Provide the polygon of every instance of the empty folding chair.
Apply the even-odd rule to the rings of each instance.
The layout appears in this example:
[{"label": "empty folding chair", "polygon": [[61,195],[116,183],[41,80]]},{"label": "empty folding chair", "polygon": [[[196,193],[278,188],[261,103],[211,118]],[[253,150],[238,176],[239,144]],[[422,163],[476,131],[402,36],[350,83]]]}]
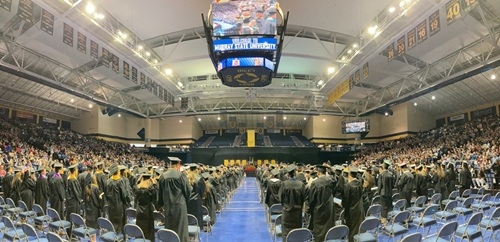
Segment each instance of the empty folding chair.
[{"label": "empty folding chair", "polygon": [[276,219],[274,224],[274,228],[272,229],[273,233],[273,242],[275,242],[277,239],[278,238],[283,236],[282,231],[282,215],[279,215]]},{"label": "empty folding chair", "polygon": [[47,235],[47,240],[50,242],[65,242],[67,241],[63,239],[57,234],[52,232],[48,232]]},{"label": "empty folding chair", "polygon": [[490,217],[491,218],[487,218],[483,219],[482,220],[479,224],[479,227],[485,230],[486,231],[491,230],[491,236],[490,236],[488,241],[491,241],[491,238],[495,238],[494,242],[495,241],[497,241],[496,238],[495,232],[499,230],[500,228],[500,207],[499,207],[495,209]]},{"label": "empty folding chair", "polygon": [[51,218],[47,215],[45,215],[45,212],[41,206],[37,204],[34,204],[33,207],[34,212],[35,210],[36,216],[34,219],[34,221],[35,225],[44,226],[44,225],[49,223],[50,219]]},{"label": "empty folding chair", "polygon": [[200,239],[200,229],[197,218],[194,215],[188,214],[188,233],[190,238],[194,238],[199,241]]},{"label": "empty folding chair", "polygon": [[395,203],[399,200],[401,199],[400,193],[394,193],[392,196],[393,206],[395,206]]},{"label": "empty folding chair", "polygon": [[175,231],[168,229],[161,229],[157,231],[158,240],[160,240],[162,242],[180,242],[180,239],[178,235]]},{"label": "empty folding chair", "polygon": [[155,232],[159,231],[160,229],[164,229],[164,227],[165,227],[163,223],[165,222],[165,218],[163,214],[163,213],[156,211],[153,212],[154,226]]},{"label": "empty folding chair", "polygon": [[8,214],[14,218],[15,217],[17,218],[19,214],[20,213],[24,211],[20,207],[16,207],[16,206],[14,202],[11,198],[7,198],[7,204],[11,207],[7,209],[7,214]]},{"label": "empty folding chair", "polygon": [[485,189],[482,187],[481,187],[476,194],[471,194],[470,197],[472,197],[476,199],[477,200],[481,199],[483,196]]},{"label": "empty folding chair", "polygon": [[377,196],[374,196],[372,200],[371,205],[380,204],[381,204],[381,197],[379,195],[375,195]]},{"label": "empty folding chair", "polygon": [[141,228],[138,226],[134,224],[126,224],[124,227],[124,232],[128,241],[130,239],[132,238],[134,242],[152,242],[149,240],[145,239],[144,234]]},{"label": "empty folding chair", "polygon": [[329,229],[325,237],[325,242],[341,242],[348,241],[349,229],[346,225],[337,225],[339,226],[335,226]]},{"label": "empty folding chair", "polygon": [[280,204],[273,204],[268,210],[268,216],[269,220],[267,220],[271,223],[274,223],[274,221],[278,215],[280,215],[282,212],[282,205]]},{"label": "empty folding chair", "polygon": [[465,221],[467,217],[473,213],[473,211],[470,207],[474,201],[474,198],[470,197],[469,197],[462,201],[462,206],[454,208],[454,210],[453,211],[459,216],[457,217],[464,216],[465,218],[464,222]]},{"label": "empty folding chair", "polygon": [[306,228],[299,228],[291,230],[287,236],[286,242],[306,242],[310,241],[313,237],[313,236],[310,230]]},{"label": "empty folding chair", "polygon": [[476,213],[471,216],[471,217],[466,225],[460,226],[457,229],[455,235],[461,239],[461,241],[465,239],[469,241],[472,241],[476,239],[481,237],[482,239],[482,234],[481,230],[477,228],[482,219],[483,215],[482,213]]},{"label": "empty folding chair", "polygon": [[[435,205],[431,205],[424,210],[421,216],[420,216],[413,218],[413,223],[416,227],[416,231],[418,232],[419,228],[423,228],[423,232],[425,235],[423,236],[427,236],[432,226],[437,224],[437,222],[435,218],[434,217],[435,213],[439,210],[439,205],[433,204]],[[425,230],[426,228],[430,228],[426,231]]]},{"label": "empty folding chair", "polygon": [[400,242],[421,242],[422,240],[422,235],[418,233],[414,233],[409,235],[408,235],[404,237],[403,238]]},{"label": "empty folding chair", "polygon": [[[380,225],[380,220],[377,218],[368,218],[363,221],[360,225],[359,231],[357,235],[353,235],[355,236],[353,238],[355,242],[375,242],[379,241],[377,239],[378,235],[377,231]],[[374,233],[374,234],[367,231],[372,231],[373,229]]]},{"label": "empty folding chair", "polygon": [[457,204],[457,201],[453,200],[449,202],[448,202],[443,211],[436,212],[436,218],[446,222],[449,220],[458,218],[457,217],[457,214],[453,213],[452,211],[456,208]]},{"label": "empty folding chair", "polygon": [[113,225],[108,219],[101,217],[99,217],[97,221],[99,227],[101,231],[100,232],[100,240],[107,242],[111,242],[122,241],[124,240],[124,235],[120,233],[117,233]]},{"label": "empty folding chair", "polygon": [[127,223],[135,224],[137,215],[137,213],[136,209],[131,208],[127,208],[125,211],[125,214],[127,218]]},{"label": "empty folding chair", "polygon": [[28,237],[27,236],[22,229],[17,229],[16,227],[10,218],[6,216],[5,215],[2,219],[2,221],[3,223],[6,228],[5,232],[3,236],[3,240],[14,241],[24,240]]},{"label": "empty folding chair", "polygon": [[55,209],[49,208],[47,210],[48,215],[51,219],[51,221],[49,224],[49,228],[55,231],[61,231],[65,233],[67,228],[68,229],[71,228],[71,224],[70,222],[65,220],[61,220],[59,215],[57,211]]},{"label": "empty folding chair", "polygon": [[488,201],[485,203],[492,207],[500,207],[500,192],[497,192],[494,198],[493,198],[489,201]]},{"label": "empty folding chair", "polygon": [[396,214],[404,210],[407,201],[404,199],[398,199],[394,204],[393,211],[389,211],[387,217],[388,221],[389,220]]},{"label": "empty folding chair", "polygon": [[35,228],[30,225],[26,223],[24,223],[23,225],[22,223],[22,228],[23,232],[27,235],[29,241],[45,242],[49,241],[45,238],[39,238],[39,237],[35,229]]},{"label": "empty folding chair", "polygon": [[437,205],[441,204],[440,201],[442,197],[441,193],[435,193],[430,199],[429,203],[430,205],[435,204],[439,204]]},{"label": "empty folding chair", "polygon": [[470,197],[471,193],[472,195],[472,190],[470,189],[465,189],[461,196],[459,197],[457,197],[457,199],[459,202],[463,202],[466,198]]},{"label": "empty folding chair", "polygon": [[485,194],[479,202],[471,205],[471,208],[476,211],[484,213],[488,210],[490,209],[490,205],[486,204],[488,203],[486,202],[491,200],[491,195],[489,194]]},{"label": "empty folding chair", "polygon": [[426,196],[420,196],[415,200],[414,205],[406,209],[412,214],[415,215],[421,213],[423,210],[424,212],[424,207],[423,207],[426,202],[427,198]]},{"label": "empty folding chair", "polygon": [[75,213],[71,213],[70,216],[70,220],[72,223],[72,236],[75,236],[79,238],[85,239],[96,235],[97,231],[96,229],[87,227],[84,220],[80,215]]},{"label": "empty folding chair", "polygon": [[365,218],[371,218],[373,217],[381,219],[380,218],[380,217],[382,210],[382,206],[380,204],[377,204],[370,206],[367,211]]},{"label": "empty folding chair", "polygon": [[451,192],[448,198],[449,199],[446,199],[442,200],[441,204],[444,206],[445,206],[451,201],[456,201],[457,197],[459,196],[459,192],[458,191],[454,191],[452,192]]},{"label": "empty folding chair", "polygon": [[386,225],[383,231],[386,234],[394,241],[395,237],[408,233],[408,231],[407,227],[402,225],[409,219],[410,213],[407,211],[402,211],[393,216],[393,217],[391,222]]},{"label": "empty folding chair", "polygon": [[452,221],[443,225],[437,234],[427,238],[422,241],[427,242],[431,242],[452,241],[453,238],[454,240],[454,235],[456,230],[458,226],[458,224],[456,221]]},{"label": "empty folding chair", "polygon": [[18,201],[18,207],[23,211],[19,213],[19,215],[20,217],[26,220],[30,219],[33,222],[34,217],[36,216],[36,212],[33,210],[28,210],[27,206],[22,200]]}]

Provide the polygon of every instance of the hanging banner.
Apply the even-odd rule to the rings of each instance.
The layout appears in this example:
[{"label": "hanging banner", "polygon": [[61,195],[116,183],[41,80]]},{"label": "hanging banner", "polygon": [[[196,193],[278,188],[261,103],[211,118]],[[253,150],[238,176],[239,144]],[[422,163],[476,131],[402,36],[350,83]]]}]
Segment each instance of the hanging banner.
[{"label": "hanging banner", "polygon": [[0,8],[2,8],[10,12],[11,10],[12,4],[12,0],[0,0]]},{"label": "hanging banner", "polygon": [[73,27],[72,27],[68,24],[64,23],[63,32],[63,43],[67,44],[68,46],[73,47],[74,37],[74,31]]},{"label": "hanging banner", "polygon": [[456,121],[461,120],[465,118],[465,114],[457,114],[459,115],[452,116],[448,119],[451,121]]},{"label": "hanging banner", "polygon": [[47,123],[53,124],[57,124],[57,120],[52,118],[43,117],[42,120],[42,122]]},{"label": "hanging banner", "polygon": [[359,69],[355,71],[354,76],[354,81],[355,83],[359,83],[360,81],[360,77],[361,79],[360,75],[360,71]]},{"label": "hanging banner", "polygon": [[406,38],[407,37],[403,36],[397,40],[397,56],[401,56],[401,55],[405,54],[406,48],[406,41],[405,43]]},{"label": "hanging banner", "polygon": [[362,68],[363,72],[363,79],[366,79],[369,75],[369,67],[368,62],[363,65],[363,70]]},{"label": "hanging banner", "polygon": [[440,31],[440,19],[439,10],[436,10],[429,18],[429,28],[430,36],[432,36],[438,32]]},{"label": "hanging banner", "polygon": [[127,78],[125,79],[130,80],[130,73],[129,68],[130,68],[129,64],[125,61],[123,61],[123,74],[124,78]]},{"label": "hanging banner", "polygon": [[41,22],[41,30],[50,35],[53,35],[54,25],[54,15],[44,9],[42,9]]},{"label": "hanging banner", "polygon": [[117,73],[119,73],[119,57],[115,56],[117,55],[112,54],[112,70]]},{"label": "hanging banner", "polygon": [[138,73],[136,68],[132,66],[132,75],[131,79],[133,83],[137,83],[138,81]]},{"label": "hanging banner", "polygon": [[92,59],[97,60],[99,58],[98,49],[99,51],[99,46],[95,41],[91,40],[90,43],[90,54],[91,58],[94,58]]},{"label": "hanging banner", "polygon": [[141,72],[140,77],[140,84],[142,88],[143,86],[143,89],[146,85],[146,76],[145,74]]},{"label": "hanging banner", "polygon": [[417,43],[420,44],[428,38],[427,25],[427,20],[425,20],[421,22],[417,27],[418,36],[417,37]]},{"label": "hanging banner", "polygon": [[445,6],[446,11],[447,15],[446,13],[447,24],[449,25],[456,21],[457,19],[461,18],[461,0],[450,0]]},{"label": "hanging banner", "polygon": [[19,2],[17,16],[23,20],[30,24],[33,24],[33,2],[30,0],[20,0]]},{"label": "hanging banner", "polygon": [[103,47],[102,49],[102,53],[103,63],[104,66],[109,68],[109,63],[111,60],[111,54],[107,49]]},{"label": "hanging banner", "polygon": [[408,48],[409,50],[415,47],[416,45],[416,28],[414,28],[410,30],[407,34],[407,38]]},{"label": "hanging banner", "polygon": [[86,54],[86,49],[87,37],[83,34],[80,32],[78,32],[77,37],[77,50],[83,53],[84,54]]},{"label": "hanging banner", "polygon": [[247,130],[247,147],[255,147],[255,130]]},{"label": "hanging banner", "polygon": [[394,43],[392,43],[388,46],[387,51],[387,57],[389,62],[393,60],[395,56],[395,54]]}]

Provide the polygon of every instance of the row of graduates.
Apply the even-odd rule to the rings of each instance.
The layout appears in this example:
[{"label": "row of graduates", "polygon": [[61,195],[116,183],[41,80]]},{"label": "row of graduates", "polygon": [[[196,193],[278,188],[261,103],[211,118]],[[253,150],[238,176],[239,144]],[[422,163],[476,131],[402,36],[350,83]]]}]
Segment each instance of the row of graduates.
[{"label": "row of graduates", "polygon": [[[343,172],[342,169],[335,171],[328,166],[322,165],[314,167],[310,166],[305,168],[291,164],[293,165],[283,166],[276,168],[259,167],[256,174],[262,190],[264,190],[264,201],[269,208],[275,204],[281,204],[283,208],[282,213],[282,233],[285,241],[289,232],[294,229],[302,227],[302,213],[305,212],[308,218],[308,227],[312,232],[316,241],[323,241],[329,229],[335,225],[335,221],[339,219],[341,211],[344,210],[344,222],[350,228],[349,240],[352,240],[354,235],[358,232],[359,226],[364,218],[365,211],[363,207],[363,192],[365,180],[360,176],[359,169],[355,167],[350,167]],[[334,197],[341,200],[334,202]]]},{"label": "row of graduates", "polygon": [[[187,229],[180,225],[179,221],[187,221],[187,214],[194,214],[202,227],[202,204],[210,210],[211,223],[215,223],[216,211],[220,209],[217,191],[233,191],[243,175],[242,169],[218,167],[200,167],[196,163],[186,167],[181,175],[174,174],[175,179],[179,180],[159,191],[158,181],[170,170],[177,170],[178,166],[173,164],[169,170],[137,167],[131,172],[126,166],[111,165],[108,170],[103,169],[105,165],[101,162],[94,165],[97,170],[93,171],[80,166],[80,175],[77,163],[65,169],[63,165],[55,163],[51,165],[51,172],[41,169],[36,172],[32,169],[16,169],[8,168],[2,186],[4,193],[4,198],[10,198],[15,201],[22,200],[27,206],[30,211],[34,203],[41,205],[45,212],[48,205],[57,211],[62,219],[69,220],[71,212],[79,214],[83,211],[87,226],[97,229],[97,218],[105,216],[104,209],[107,204],[107,214],[115,229],[120,233],[126,222],[125,210],[130,207],[134,207],[137,211],[136,224],[141,227],[147,239],[154,239],[154,226],[153,213],[157,208],[165,214],[165,226],[178,232],[183,242],[188,239]],[[177,205],[186,206],[185,210],[176,210]],[[183,192],[172,191],[181,187],[184,187]],[[179,194],[185,194],[184,199],[179,199]]]}]

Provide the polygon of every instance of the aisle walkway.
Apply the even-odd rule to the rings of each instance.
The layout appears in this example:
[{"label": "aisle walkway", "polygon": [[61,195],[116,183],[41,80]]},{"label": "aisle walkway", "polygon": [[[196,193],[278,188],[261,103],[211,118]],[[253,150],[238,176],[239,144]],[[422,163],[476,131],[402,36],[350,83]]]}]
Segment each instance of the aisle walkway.
[{"label": "aisle walkway", "polygon": [[[213,229],[213,235],[209,237],[209,242],[220,242],[235,241],[244,242],[257,241],[261,242],[268,241],[272,241],[268,225],[266,221],[266,214],[263,205],[259,201],[258,193],[259,193],[256,181],[254,177],[247,177],[242,183],[231,200],[223,210],[222,215],[218,215],[217,221]],[[205,239],[203,235],[202,242]]]}]

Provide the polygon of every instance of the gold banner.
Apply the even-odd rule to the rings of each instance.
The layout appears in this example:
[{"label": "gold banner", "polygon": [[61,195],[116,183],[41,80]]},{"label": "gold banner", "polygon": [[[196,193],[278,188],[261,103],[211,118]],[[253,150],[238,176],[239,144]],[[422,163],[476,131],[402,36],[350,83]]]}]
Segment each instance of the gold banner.
[{"label": "gold banner", "polygon": [[247,146],[250,147],[255,147],[255,130],[247,130]]},{"label": "gold banner", "polygon": [[332,105],[350,90],[350,82],[352,82],[352,80],[353,79],[349,78],[345,80],[344,80],[341,84],[331,91],[328,95],[328,104],[331,105]]}]

